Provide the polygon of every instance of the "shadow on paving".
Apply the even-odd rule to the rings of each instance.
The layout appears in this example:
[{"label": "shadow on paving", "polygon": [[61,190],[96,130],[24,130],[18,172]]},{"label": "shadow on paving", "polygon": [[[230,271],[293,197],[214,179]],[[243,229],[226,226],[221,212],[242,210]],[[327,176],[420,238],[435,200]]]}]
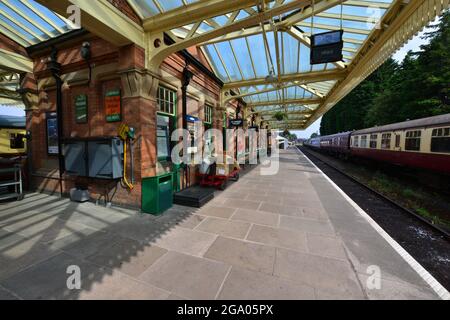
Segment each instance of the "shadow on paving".
[{"label": "shadow on paving", "polygon": [[[154,244],[178,225],[189,229],[194,228],[198,222],[194,221],[198,216],[192,214],[200,209],[175,205],[159,217],[120,207],[105,208],[89,202],[83,204],[72,202],[68,199],[39,193],[26,194],[24,201],[16,202],[0,202],[0,299],[88,299],[121,298],[126,297],[130,299],[164,299],[170,296],[169,292],[136,279],[168,251]],[[74,271],[67,272],[70,266],[79,267],[81,278],[81,290],[69,290],[68,285],[75,283],[71,277]],[[243,176],[256,167],[247,165],[242,171]]]}]

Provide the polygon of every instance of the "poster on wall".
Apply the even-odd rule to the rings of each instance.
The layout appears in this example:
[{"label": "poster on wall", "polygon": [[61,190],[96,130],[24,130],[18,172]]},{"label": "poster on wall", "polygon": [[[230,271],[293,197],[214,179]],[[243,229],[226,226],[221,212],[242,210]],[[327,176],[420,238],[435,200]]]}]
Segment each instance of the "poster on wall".
[{"label": "poster on wall", "polygon": [[46,115],[47,137],[47,150],[48,154],[53,155],[59,154],[58,153],[58,135],[57,118],[56,113],[47,113]]},{"label": "poster on wall", "polygon": [[121,94],[119,89],[115,89],[117,90],[110,90],[106,92],[105,97],[105,110],[106,120],[107,122],[111,122],[120,121],[121,119]]},{"label": "poster on wall", "polygon": [[87,104],[88,106],[87,99],[87,95],[83,94],[75,96],[75,117],[76,123],[86,123],[87,121]]}]

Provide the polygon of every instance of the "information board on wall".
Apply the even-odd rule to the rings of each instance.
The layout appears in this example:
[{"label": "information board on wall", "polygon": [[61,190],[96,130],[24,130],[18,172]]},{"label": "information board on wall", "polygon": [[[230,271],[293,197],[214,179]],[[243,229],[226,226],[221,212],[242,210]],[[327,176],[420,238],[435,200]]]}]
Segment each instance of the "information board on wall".
[{"label": "information board on wall", "polygon": [[115,89],[117,90],[110,90],[106,92],[105,97],[105,110],[106,120],[107,122],[111,122],[120,121],[121,119],[121,93],[119,89]]},{"label": "information board on wall", "polygon": [[87,110],[88,102],[87,95],[83,94],[75,96],[75,117],[76,123],[86,123],[87,121]]},{"label": "information board on wall", "polygon": [[51,112],[53,113],[48,113],[46,114],[47,138],[47,150],[48,154],[53,155],[59,154],[58,153],[58,134],[57,117],[56,113]]}]

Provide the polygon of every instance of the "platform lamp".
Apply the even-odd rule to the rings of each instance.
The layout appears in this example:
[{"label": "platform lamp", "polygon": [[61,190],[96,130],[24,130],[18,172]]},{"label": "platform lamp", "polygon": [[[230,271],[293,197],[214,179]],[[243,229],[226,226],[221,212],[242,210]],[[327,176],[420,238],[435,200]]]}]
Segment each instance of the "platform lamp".
[{"label": "platform lamp", "polygon": [[62,81],[60,73],[61,73],[61,64],[57,62],[57,49],[53,46],[50,56],[47,61],[47,68],[51,73],[55,80],[56,86],[56,104],[57,114],[58,150],[59,175],[60,191],[61,198],[63,194],[62,179],[62,175],[65,170],[64,159],[63,160],[62,149],[63,123],[62,98]]}]

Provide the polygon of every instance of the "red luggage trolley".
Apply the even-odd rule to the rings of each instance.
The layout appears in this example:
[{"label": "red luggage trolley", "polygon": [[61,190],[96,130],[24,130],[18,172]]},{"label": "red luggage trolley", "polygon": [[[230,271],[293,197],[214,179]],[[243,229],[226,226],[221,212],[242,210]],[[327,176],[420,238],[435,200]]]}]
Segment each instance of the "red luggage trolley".
[{"label": "red luggage trolley", "polygon": [[239,168],[235,168],[227,175],[207,174],[197,173],[197,175],[200,179],[200,182],[199,182],[201,186],[213,186],[221,190],[225,190],[229,180],[236,181],[239,179],[239,173],[240,169]]}]

